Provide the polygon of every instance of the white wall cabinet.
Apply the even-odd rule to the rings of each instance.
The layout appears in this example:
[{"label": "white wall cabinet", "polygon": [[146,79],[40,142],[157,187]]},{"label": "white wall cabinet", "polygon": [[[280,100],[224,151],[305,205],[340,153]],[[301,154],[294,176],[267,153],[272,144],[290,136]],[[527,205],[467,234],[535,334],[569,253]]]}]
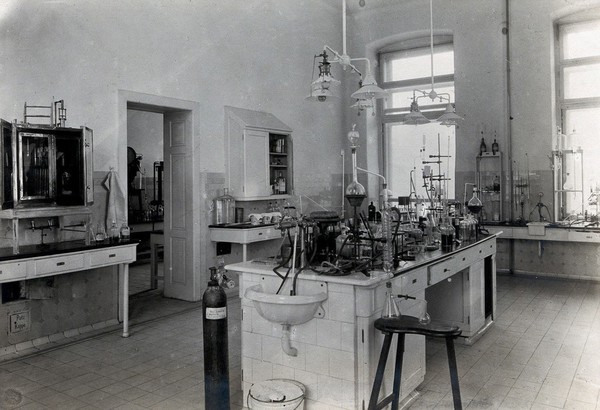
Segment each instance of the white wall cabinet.
[{"label": "white wall cabinet", "polygon": [[293,193],[293,173],[291,129],[273,115],[269,113],[232,107],[225,107],[225,140],[227,184],[230,189],[230,193],[238,200],[256,200],[285,198]]}]

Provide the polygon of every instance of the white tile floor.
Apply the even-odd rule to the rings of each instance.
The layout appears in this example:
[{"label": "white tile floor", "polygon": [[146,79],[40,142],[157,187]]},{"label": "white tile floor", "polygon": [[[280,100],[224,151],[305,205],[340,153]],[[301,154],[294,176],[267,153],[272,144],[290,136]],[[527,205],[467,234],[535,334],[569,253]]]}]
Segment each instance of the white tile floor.
[{"label": "white tile floor", "polygon": [[[151,294],[132,298],[132,335],[124,340],[118,330],[0,363],[0,409],[204,409],[203,384],[203,356],[201,304],[169,300]],[[549,279],[535,279],[498,275],[498,318],[493,328],[473,346],[457,346],[458,363],[464,407],[476,409],[554,409],[599,409],[600,373],[600,283],[572,282]],[[428,345],[427,372],[426,380],[419,388],[421,395],[411,408],[451,408],[452,404],[444,346],[432,340]],[[229,340],[230,380],[232,409],[240,409],[242,402],[240,387],[240,300],[233,297],[229,303]]]}]

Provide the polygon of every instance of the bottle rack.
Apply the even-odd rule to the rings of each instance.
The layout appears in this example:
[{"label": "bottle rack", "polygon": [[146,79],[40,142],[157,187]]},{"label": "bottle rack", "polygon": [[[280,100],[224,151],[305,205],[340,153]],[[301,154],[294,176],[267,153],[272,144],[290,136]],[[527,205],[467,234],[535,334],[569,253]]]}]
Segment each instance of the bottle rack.
[{"label": "bottle rack", "polygon": [[503,220],[503,183],[502,156],[500,152],[492,153],[484,151],[483,155],[478,155],[476,167],[479,192],[483,208],[480,215],[481,221],[494,222],[499,222]]}]

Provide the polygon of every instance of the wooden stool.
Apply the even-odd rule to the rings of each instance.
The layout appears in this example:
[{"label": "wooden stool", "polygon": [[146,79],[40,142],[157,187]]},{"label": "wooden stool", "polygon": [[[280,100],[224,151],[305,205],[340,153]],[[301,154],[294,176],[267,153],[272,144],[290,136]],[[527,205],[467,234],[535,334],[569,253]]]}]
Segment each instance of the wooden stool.
[{"label": "wooden stool", "polygon": [[[370,410],[382,409],[391,402],[393,410],[397,410],[400,392],[400,386],[405,338],[406,333],[445,338],[446,343],[452,390],[454,405],[454,409],[462,409],[454,345],[454,339],[461,334],[461,330],[456,326],[448,326],[440,323],[432,322],[428,324],[421,324],[416,317],[403,315],[399,317],[382,318],[375,320],[375,328],[385,334],[368,408]],[[398,339],[393,386],[393,393],[377,402],[383,380],[384,372],[392,340],[393,334],[398,334]]]}]

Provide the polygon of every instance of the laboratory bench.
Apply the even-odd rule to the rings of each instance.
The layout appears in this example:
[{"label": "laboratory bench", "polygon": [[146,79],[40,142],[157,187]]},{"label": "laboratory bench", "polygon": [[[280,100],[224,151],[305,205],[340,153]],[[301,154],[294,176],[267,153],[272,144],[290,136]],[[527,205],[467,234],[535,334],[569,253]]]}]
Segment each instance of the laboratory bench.
[{"label": "laboratory bench", "polygon": [[[281,377],[297,380],[307,388],[307,409],[328,405],[335,405],[351,409],[364,409],[368,401],[384,336],[374,328],[374,321],[381,316],[384,306],[387,282],[391,284],[393,294],[410,296],[417,299],[399,298],[401,313],[418,316],[424,299],[428,302],[427,310],[433,319],[459,326],[462,330],[462,343],[472,344],[492,325],[496,306],[496,282],[495,269],[496,235],[489,235],[471,243],[454,246],[451,251],[438,250],[417,254],[416,259],[402,264],[391,276],[381,271],[373,271],[368,276],[361,272],[355,272],[342,276],[330,276],[305,269],[297,277],[297,295],[325,292],[327,297],[318,313],[306,323],[294,326],[290,332],[291,346],[298,349],[298,356],[288,356],[282,349],[282,325],[271,323],[262,317],[252,301],[245,297],[246,289],[259,284],[266,293],[276,293],[283,280],[272,271],[275,265],[267,260],[250,261],[228,265],[226,269],[240,274],[239,294],[242,301],[242,387],[246,398],[253,383]],[[416,387],[423,382],[425,374],[425,340],[423,336],[409,335],[406,339],[406,352],[401,387],[401,400],[407,403],[416,397]],[[386,372],[381,396],[391,393],[392,372]],[[289,294],[291,280],[286,280],[280,293]]]},{"label": "laboratory bench", "polygon": [[119,316],[123,323],[123,337],[128,336],[128,306],[129,264],[136,260],[136,249],[138,242],[134,240],[121,241],[113,243],[108,241],[101,242],[94,242],[87,246],[84,241],[71,241],[52,243],[41,245],[28,245],[20,246],[18,254],[13,254],[13,248],[0,248],[0,284],[27,280],[111,266],[117,266],[119,277],[119,295],[122,302],[119,312]]},{"label": "laboratory bench", "polygon": [[500,272],[567,279],[600,281],[600,272],[597,267],[600,262],[600,229],[595,226],[586,226],[582,224],[561,225],[556,223],[540,222],[532,222],[527,225],[517,224],[486,224],[485,228],[489,232],[498,235],[497,267]]}]

